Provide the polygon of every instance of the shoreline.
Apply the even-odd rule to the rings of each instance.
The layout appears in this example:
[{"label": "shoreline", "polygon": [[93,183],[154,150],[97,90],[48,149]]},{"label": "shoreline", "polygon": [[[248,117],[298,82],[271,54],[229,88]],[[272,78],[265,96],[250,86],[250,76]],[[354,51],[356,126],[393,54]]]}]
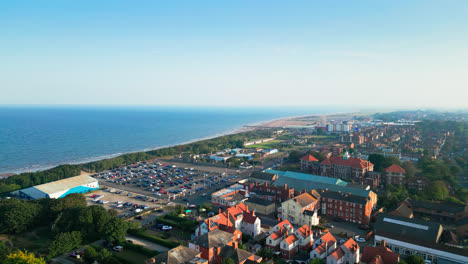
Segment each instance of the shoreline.
[{"label": "shoreline", "polygon": [[233,128],[228,131],[215,134],[178,143],[165,145],[154,148],[147,148],[133,151],[121,152],[93,157],[85,158],[78,161],[59,162],[59,163],[51,165],[33,165],[29,167],[20,168],[9,171],[0,172],[0,176],[7,177],[29,172],[33,173],[34,172],[44,171],[61,165],[78,165],[102,160],[114,158],[125,154],[129,154],[141,152],[146,152],[165,148],[194,143],[200,141],[207,140],[219,137],[251,131],[258,129],[268,129],[280,128],[277,126],[267,126],[276,122],[292,120],[294,119],[308,117],[320,117],[332,115],[339,115],[352,114],[351,112],[349,113],[338,113],[316,114],[312,114],[297,116],[292,116],[260,121],[242,125],[243,127]]}]

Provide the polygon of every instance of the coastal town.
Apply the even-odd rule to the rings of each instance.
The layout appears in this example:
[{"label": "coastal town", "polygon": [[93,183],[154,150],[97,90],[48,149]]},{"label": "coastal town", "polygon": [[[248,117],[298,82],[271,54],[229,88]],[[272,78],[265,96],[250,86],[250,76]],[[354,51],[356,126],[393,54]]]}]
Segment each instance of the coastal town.
[{"label": "coastal town", "polygon": [[[62,206],[72,208],[81,198],[85,208],[99,207],[109,211],[124,228],[111,227],[104,223],[104,227],[112,229],[97,241],[68,247],[49,255],[51,263],[139,263],[156,264],[189,263],[193,264],[302,263],[326,264],[363,263],[375,264],[420,263],[431,264],[468,263],[468,213],[466,181],[466,147],[459,145],[464,121],[427,121],[418,113],[396,114],[393,121],[383,121],[389,117],[375,115],[361,116],[303,117],[262,124],[244,133],[258,133],[234,146],[207,151],[184,151],[151,159],[133,162],[98,171],[91,171],[81,167],[78,175],[10,191],[3,201],[2,211],[8,213],[10,202],[32,202],[47,199],[73,199]],[[29,225],[10,232],[13,245],[18,246],[21,242],[16,235],[33,228]],[[2,218],[2,222],[12,221],[7,215]],[[58,217],[54,225],[62,226]],[[197,149],[208,148],[197,145]]]}]

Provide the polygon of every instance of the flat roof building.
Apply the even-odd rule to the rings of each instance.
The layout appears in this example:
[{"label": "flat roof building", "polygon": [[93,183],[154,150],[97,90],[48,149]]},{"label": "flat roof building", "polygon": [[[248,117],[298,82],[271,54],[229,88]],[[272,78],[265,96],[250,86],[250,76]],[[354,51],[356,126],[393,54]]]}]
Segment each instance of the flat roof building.
[{"label": "flat roof building", "polygon": [[98,180],[86,174],[81,175],[64,179],[43,184],[38,185],[23,189],[18,191],[20,198],[29,199],[54,198],[60,198],[64,197],[69,194],[74,193],[85,193],[90,191],[99,189],[99,184]]}]

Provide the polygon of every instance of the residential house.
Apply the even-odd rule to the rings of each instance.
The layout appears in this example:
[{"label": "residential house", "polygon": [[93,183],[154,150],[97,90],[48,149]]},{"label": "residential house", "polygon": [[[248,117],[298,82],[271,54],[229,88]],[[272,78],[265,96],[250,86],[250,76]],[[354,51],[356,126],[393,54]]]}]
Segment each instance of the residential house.
[{"label": "residential house", "polygon": [[402,168],[399,166],[395,164],[392,165],[385,169],[386,179],[386,184],[389,185],[393,184],[394,185],[405,185],[406,183],[405,177],[406,171]]},{"label": "residential house", "polygon": [[313,248],[310,252],[310,259],[321,258],[319,259],[324,259],[336,249],[337,245],[337,241],[333,235],[329,232],[326,232],[313,242],[312,247]]},{"label": "residential house", "polygon": [[416,189],[420,191],[424,190],[427,186],[431,183],[429,179],[422,177],[412,177],[408,179],[407,180],[407,184],[408,188],[412,189]]},{"label": "residential house", "polygon": [[216,257],[220,252],[223,247],[227,245],[237,248],[238,245],[236,237],[233,234],[217,229],[200,236],[195,237],[192,241],[189,242],[189,248],[201,252],[201,258],[208,260],[208,264],[216,263]]},{"label": "residential house", "polygon": [[308,154],[306,155],[300,159],[301,169],[303,171],[315,173],[318,173],[320,167],[319,160],[312,155]]},{"label": "residential house", "polygon": [[319,219],[317,213],[317,211],[320,205],[317,197],[321,197],[318,195],[315,197],[308,193],[305,192],[293,198],[282,203],[279,212],[279,216],[282,220],[287,219],[294,224],[302,226],[303,225],[308,225],[310,226],[319,224]]},{"label": "residential house", "polygon": [[261,228],[261,220],[256,216],[254,211],[250,211],[247,205],[243,204],[237,204],[236,206],[230,207],[214,216],[206,219],[196,228],[195,232],[195,236],[200,236],[214,230],[220,229],[220,226],[228,226],[233,227],[239,230],[244,234],[247,234],[254,237],[260,234]]},{"label": "residential house", "polygon": [[358,244],[353,240],[355,239],[350,238],[342,245],[336,249],[328,256],[327,255],[326,263],[329,264],[352,264],[359,263],[360,261],[360,248]]},{"label": "residential house", "polygon": [[287,220],[283,220],[276,225],[271,229],[271,233],[266,239],[266,247],[271,249],[274,250],[279,250],[280,248],[280,244],[282,240],[294,232],[294,228],[292,224]]},{"label": "residential house", "polygon": [[262,257],[256,255],[248,251],[237,248],[237,247],[227,245],[225,246],[224,246],[216,257],[216,264],[222,264],[224,259],[231,259],[237,264],[257,263],[261,263]]},{"label": "residential house", "polygon": [[386,242],[383,240],[380,246],[365,246],[362,253],[361,260],[362,263],[373,264],[397,264],[400,260],[400,255],[397,253],[393,252],[388,248],[386,246]]},{"label": "residential house", "polygon": [[197,250],[183,246],[178,246],[178,247],[171,249],[145,261],[145,264],[208,264],[207,260],[202,258],[201,255],[202,253]]}]

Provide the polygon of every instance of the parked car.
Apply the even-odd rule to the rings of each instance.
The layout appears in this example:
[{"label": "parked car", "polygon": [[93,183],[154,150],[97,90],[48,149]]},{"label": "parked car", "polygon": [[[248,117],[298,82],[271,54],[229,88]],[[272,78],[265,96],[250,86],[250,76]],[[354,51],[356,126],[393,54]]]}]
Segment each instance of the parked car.
[{"label": "parked car", "polygon": [[123,249],[123,247],[121,246],[117,246],[113,247],[113,250],[117,252],[121,252]]},{"label": "parked car", "polygon": [[330,223],[327,223],[324,225],[330,228],[334,228],[334,225]]},{"label": "parked car", "polygon": [[359,228],[364,230],[368,230],[369,228],[369,226],[367,225],[361,224],[363,225],[359,225]]},{"label": "parked car", "polygon": [[168,226],[166,225],[162,227],[162,230],[165,231],[172,230],[173,227],[172,226]]},{"label": "parked car", "polygon": [[360,237],[357,239],[357,242],[363,243],[367,242],[366,241],[364,238]]}]

